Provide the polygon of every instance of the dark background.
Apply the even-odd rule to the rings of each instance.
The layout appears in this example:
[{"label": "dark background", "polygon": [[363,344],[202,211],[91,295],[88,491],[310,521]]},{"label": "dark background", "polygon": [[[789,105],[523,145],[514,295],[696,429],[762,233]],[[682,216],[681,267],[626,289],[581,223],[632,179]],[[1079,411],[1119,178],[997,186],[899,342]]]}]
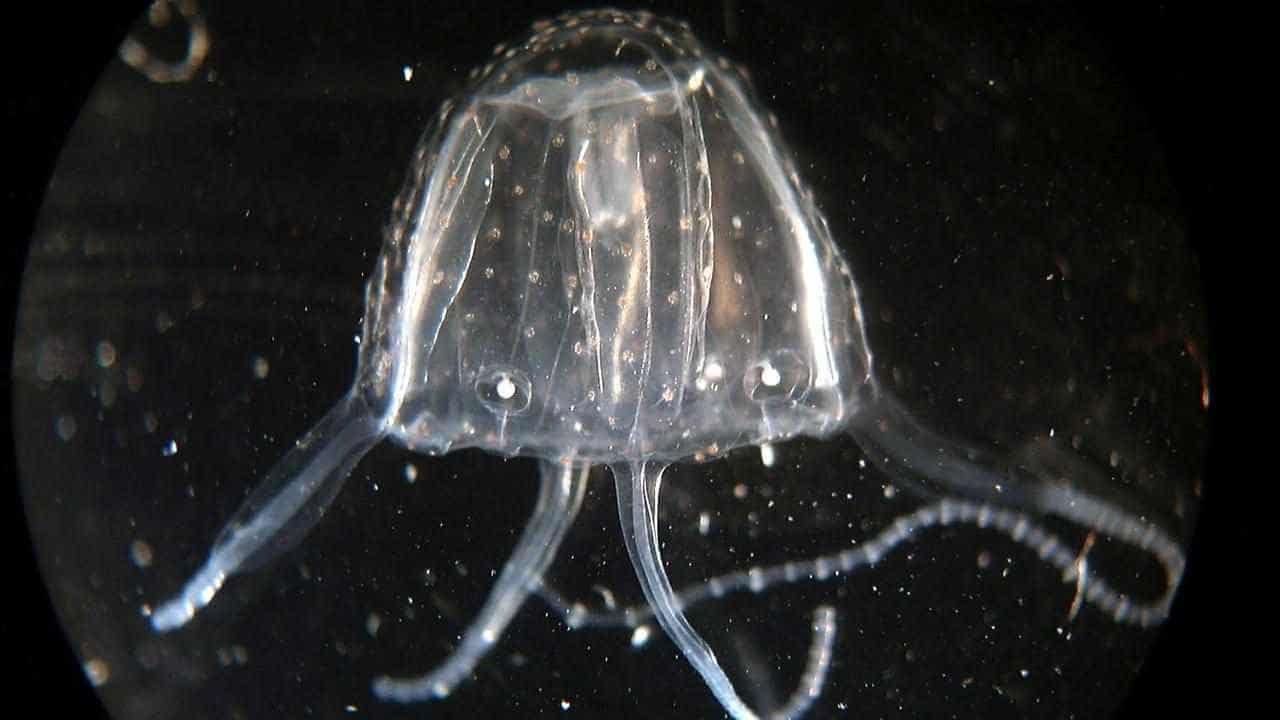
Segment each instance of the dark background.
[{"label": "dark background", "polygon": [[[1225,210],[1239,201],[1227,188],[1233,178],[1231,138],[1240,132],[1238,100],[1232,84],[1246,68],[1233,62],[1230,21],[1154,3],[1084,5],[1080,11],[1122,71],[1168,152],[1170,171],[1187,217],[1191,240],[1200,254],[1211,316],[1215,430],[1202,517],[1192,549],[1190,568],[1170,622],[1157,641],[1123,716],[1142,717],[1186,708],[1188,701],[1205,700],[1224,713],[1258,691],[1256,664],[1243,658],[1250,639],[1266,621],[1246,595],[1250,580],[1266,574],[1251,555],[1264,541],[1261,503],[1240,502],[1233,491],[1246,481],[1233,471],[1249,467],[1230,421],[1239,373],[1233,366],[1235,292],[1224,283],[1224,259],[1238,237]],[[31,23],[33,44],[8,62],[18,81],[5,98],[5,122],[14,155],[7,161],[3,202],[9,227],[4,287],[10,307],[14,304],[26,247],[47,180],[63,142],[101,69],[111,57],[135,15],[100,9],[76,10],[73,18],[63,8]],[[102,713],[49,605],[30,547],[16,484],[12,482],[8,510],[10,569],[0,630],[17,667],[6,678],[25,695],[42,698],[42,712],[92,718]],[[496,35],[511,38],[532,18],[552,14],[553,8],[523,6],[495,14],[494,22],[510,27]],[[1009,3],[1012,14],[1024,5]]]}]

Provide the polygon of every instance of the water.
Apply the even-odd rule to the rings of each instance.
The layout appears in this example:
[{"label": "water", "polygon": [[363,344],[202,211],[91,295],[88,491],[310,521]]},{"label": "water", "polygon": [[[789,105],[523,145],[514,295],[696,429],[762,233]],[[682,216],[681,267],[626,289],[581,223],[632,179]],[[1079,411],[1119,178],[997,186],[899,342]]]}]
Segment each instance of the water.
[{"label": "water", "polygon": [[[336,507],[299,549],[267,572],[232,582],[196,623],[170,636],[148,636],[140,610],[177,587],[249,486],[319,415],[352,375],[349,340],[359,314],[358,288],[298,268],[371,267],[373,251],[314,209],[342,202],[347,173],[330,188],[264,183],[260,202],[246,201],[239,171],[270,177],[283,157],[315,163],[294,171],[311,176],[327,163],[323,152],[282,153],[241,107],[207,122],[258,135],[257,152],[234,153],[236,173],[198,153],[189,162],[200,201],[222,181],[229,213],[196,225],[177,211],[164,229],[164,204],[125,205],[124,198],[160,196],[124,186],[101,190],[119,216],[93,217],[83,184],[55,185],[28,276],[25,358],[28,401],[54,415],[28,446],[38,465],[56,461],[40,447],[86,443],[83,458],[113,457],[122,469],[159,465],[151,492],[85,496],[85,485],[28,487],[37,545],[57,554],[53,501],[103,517],[118,513],[119,557],[81,562],[135,574],[124,602],[96,610],[133,639],[85,643],[86,664],[110,702],[174,702],[172,692],[139,692],[142,677],[240,699],[236,685],[318,662],[344,677],[338,685],[317,671],[272,697],[337,711],[398,712],[368,696],[368,678],[440,662],[479,606],[532,504],[529,467],[469,451],[431,460],[381,446],[359,465]],[[868,109],[852,127],[866,144],[828,156],[794,143],[862,292],[879,381],[955,448],[981,447],[1037,477],[1060,473],[1071,487],[1131,513],[1142,513],[1177,538],[1189,531],[1202,437],[1202,328],[1196,321],[1194,274],[1166,196],[1129,181],[1127,165],[1076,148],[1069,161],[1027,170],[1025,158],[1054,145],[1035,129],[1050,120],[1008,99],[994,79],[969,98],[968,70],[940,82],[927,133]],[[984,699],[1090,709],[1118,702],[1124,678],[1084,680],[1098,651],[1139,657],[1151,633],[1127,629],[1076,597],[1084,591],[999,534],[963,526],[932,531],[853,579],[738,595],[691,610],[691,618],[733,677],[757,677],[747,704],[779,707],[804,672],[815,608],[834,604],[833,662],[814,715],[890,703],[982,708]],[[677,587],[720,573],[817,556],[872,537],[937,491],[992,499],[974,488],[929,475],[912,482],[876,467],[852,440],[794,441],[669,470],[658,515],[667,569]],[[680,684],[669,702],[696,713],[715,711],[694,673],[637,630],[569,633],[534,600],[488,659],[433,712],[468,712],[487,702],[517,713],[585,711],[617,693],[643,703],[645,677]],[[607,482],[587,477],[583,526],[570,531],[548,585],[592,607],[641,599],[620,550]],[[1160,598],[1163,578],[1156,559],[1050,519],[1094,569],[1140,597]],[[69,287],[123,305],[81,305],[108,318],[78,325],[51,311]],[[112,104],[109,73],[79,137],[92,148],[94,122],[140,127]],[[928,51],[892,44],[859,64],[904,73]],[[788,84],[827,88],[833,112],[853,93],[840,76],[809,85],[781,59],[772,69]],[[1101,178],[1132,193],[1109,205],[1072,180]],[[191,131],[152,125],[147,146],[158,136],[193,154]],[[131,178],[164,177],[175,167],[157,150]],[[227,325],[252,328],[226,352],[207,352]],[[857,90],[869,104],[893,102],[892,81]],[[66,598],[87,573],[58,572],[53,596]],[[799,135],[821,139],[851,133],[848,120],[808,133],[798,119]],[[391,82],[365,89],[369,106],[385,109]],[[849,43],[819,43],[799,57],[851,52]],[[946,152],[983,138],[1003,154]],[[280,209],[291,192],[303,195],[302,222]],[[84,171],[70,149],[60,176],[80,181]],[[570,650],[524,639],[538,625]],[[524,397],[497,378],[490,402]],[[898,43],[910,37],[888,17],[881,32]],[[426,72],[399,68],[393,80],[425,82]],[[175,238],[184,252],[165,259],[161,238]],[[527,671],[530,691],[504,691]],[[95,637],[93,632],[71,617],[70,634]],[[398,125],[382,113],[367,133]],[[325,148],[324,132],[294,142]],[[124,244],[96,224],[139,238]],[[46,477],[91,477],[104,471],[83,470]],[[210,360],[240,356],[239,370]],[[276,87],[269,102],[293,103]]]}]

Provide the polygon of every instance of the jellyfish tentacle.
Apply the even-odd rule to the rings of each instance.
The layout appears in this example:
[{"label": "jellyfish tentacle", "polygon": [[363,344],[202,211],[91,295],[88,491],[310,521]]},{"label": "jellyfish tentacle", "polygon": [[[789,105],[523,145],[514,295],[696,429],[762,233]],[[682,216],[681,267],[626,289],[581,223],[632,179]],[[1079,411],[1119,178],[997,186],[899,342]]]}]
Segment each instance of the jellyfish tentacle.
[{"label": "jellyfish tentacle", "polygon": [[483,608],[465,632],[459,646],[437,667],[419,676],[406,678],[378,677],[373,682],[372,691],[379,699],[406,703],[444,697],[469,676],[475,667],[496,643],[528,596],[541,584],[543,574],[552,560],[580,508],[591,466],[542,460],[539,495],[533,513],[515,549],[505,565]]},{"label": "jellyfish tentacle", "polygon": [[319,522],[359,460],[385,436],[384,426],[358,394],[352,392],[334,407],[277,463],[243,503],[217,537],[204,564],[185,584],[180,593],[161,604],[150,613],[150,622],[155,631],[164,632],[183,626],[201,609],[209,604],[229,576],[261,567],[293,547]]},{"label": "jellyfish tentacle", "polygon": [[[1115,621],[1146,626],[1158,624],[1167,616],[1186,564],[1181,544],[1157,523],[1085,488],[1104,490],[1106,484],[1094,467],[1041,447],[1027,460],[1028,467],[1001,472],[995,462],[976,451],[943,438],[911,415],[890,395],[878,390],[849,430],[864,449],[868,458],[885,473],[926,495],[943,498],[938,511],[955,513],[958,519],[997,530],[1034,550],[1046,561],[1063,571],[1066,580],[1080,580],[1085,599],[1111,615]],[[1059,538],[1032,521],[1033,515],[1061,517],[1087,531],[1095,531],[1154,558],[1165,570],[1166,582],[1162,596],[1154,602],[1137,603],[1090,570]],[[1048,462],[1064,466],[1055,471]]]},{"label": "jellyfish tentacle", "polygon": [[881,389],[873,382],[868,384],[861,406],[851,420],[848,432],[857,442],[869,460],[904,488],[921,497],[932,500],[948,497],[963,497],[1014,507],[1029,507],[1035,502],[1027,484],[1008,481],[1003,474],[994,470],[998,463],[979,449],[941,436],[911,414],[896,398]]},{"label": "jellyfish tentacle", "polygon": [[1168,617],[1173,598],[1185,568],[1185,555],[1179,543],[1156,524],[1141,518],[1094,496],[1068,487],[1046,486],[1037,490],[1037,499],[1042,511],[1068,520],[1085,528],[1096,531],[1153,556],[1164,569],[1166,576],[1165,591],[1156,602],[1140,603],[1112,587],[1074,555],[1066,562],[1066,558],[1055,558],[1054,565],[1063,571],[1064,580],[1079,580],[1086,600],[1108,613],[1118,622],[1147,626],[1158,624]]},{"label": "jellyfish tentacle", "polygon": [[836,611],[831,605],[821,605],[815,611],[812,624],[812,640],[805,669],[795,690],[783,706],[769,715],[772,720],[791,720],[804,716],[822,692],[833,657],[833,650],[836,631]]},{"label": "jellyfish tentacle", "polygon": [[659,624],[692,665],[727,712],[736,720],[754,720],[757,716],[739,696],[708,645],[690,624],[680,608],[662,563],[657,521],[658,498],[664,465],[651,465],[645,462],[616,463],[612,468],[615,479],[622,534],[645,596]]},{"label": "jellyfish tentacle", "polygon": [[[1116,589],[1083,562],[1070,545],[1025,512],[958,498],[949,498],[923,506],[901,516],[875,536],[844,550],[799,560],[729,572],[683,588],[675,596],[675,605],[682,610],[738,592],[762,593],[781,585],[841,579],[878,564],[883,558],[927,529],[965,523],[1000,533],[1035,552],[1046,563],[1062,572],[1063,581],[1080,583],[1083,599],[1109,615],[1114,621],[1144,627],[1159,625],[1167,616],[1186,561],[1178,544],[1161,530],[1088,496],[1065,495],[1058,500],[1065,510],[1080,515],[1075,521],[1153,555],[1165,571],[1165,583],[1162,595],[1143,603]],[[604,610],[590,610],[582,603],[573,601],[546,585],[537,592],[571,629],[623,627],[632,630],[653,619],[654,609],[641,605]]]},{"label": "jellyfish tentacle", "polygon": [[[702,678],[727,713],[736,720],[755,720],[758,716],[739,696],[709,646],[688,622],[663,566],[658,533],[657,511],[661,479],[666,466],[642,462],[613,465],[623,537],[645,596],[659,624]],[[784,712],[803,713],[819,692],[830,662],[830,648],[834,633],[834,620],[828,613],[821,611],[814,625],[814,649],[800,687],[783,708]],[[794,717],[773,714],[769,717]]]}]

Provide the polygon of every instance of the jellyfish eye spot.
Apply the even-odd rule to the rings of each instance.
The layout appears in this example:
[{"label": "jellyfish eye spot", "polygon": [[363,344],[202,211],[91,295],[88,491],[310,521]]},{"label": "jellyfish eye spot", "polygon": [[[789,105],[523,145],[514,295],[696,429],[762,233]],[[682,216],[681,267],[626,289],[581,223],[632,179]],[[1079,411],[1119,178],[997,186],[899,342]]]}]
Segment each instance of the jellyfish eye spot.
[{"label": "jellyfish eye spot", "polygon": [[747,396],[757,403],[768,404],[791,402],[798,400],[809,390],[810,374],[808,366],[793,350],[783,349],[769,352],[748,367],[743,377],[743,385]]},{"label": "jellyfish eye spot", "polygon": [[527,410],[532,400],[532,385],[527,373],[517,368],[504,365],[490,365],[483,368],[478,372],[475,384],[475,392],[481,404],[496,414],[517,415]]},{"label": "jellyfish eye spot", "polygon": [[516,392],[516,388],[514,383],[509,376],[504,375],[498,381],[496,387],[496,392],[499,398],[505,401],[512,399]]},{"label": "jellyfish eye spot", "polygon": [[781,382],[781,374],[773,365],[769,364],[762,367],[760,380],[764,386],[772,388],[778,386]]}]

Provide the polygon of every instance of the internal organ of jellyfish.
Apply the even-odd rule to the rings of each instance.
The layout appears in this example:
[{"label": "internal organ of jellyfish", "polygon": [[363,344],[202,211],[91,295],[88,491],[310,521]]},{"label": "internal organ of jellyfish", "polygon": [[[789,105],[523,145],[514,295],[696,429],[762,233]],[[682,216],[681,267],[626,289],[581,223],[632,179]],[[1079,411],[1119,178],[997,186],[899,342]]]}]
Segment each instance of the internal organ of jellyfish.
[{"label": "internal organ of jellyfish", "polygon": [[[350,391],[268,474],[216,539],[208,558],[177,596],[158,606],[149,616],[156,631],[170,631],[189,622],[233,574],[264,565],[297,543],[322,517],[360,457],[385,437],[429,455],[467,446],[540,460],[541,488],[531,520],[481,610],[450,657],[424,675],[374,679],[375,696],[405,703],[443,697],[469,677],[540,581],[580,506],[590,466],[608,464],[615,480],[622,536],[654,618],[733,718],[756,718],[683,612],[708,591],[675,593],[660,553],[658,503],[662,474],[671,462],[712,459],[738,447],[848,432],[893,479],[945,499],[901,518],[880,536],[854,550],[715,580],[710,592],[749,590],[869,564],[925,526],[964,522],[992,528],[1034,548],[1046,561],[1086,582],[1083,597],[1120,622],[1154,625],[1164,617],[1184,566],[1179,544],[1161,529],[1045,470],[1013,476],[979,454],[923,427],[876,380],[854,278],[768,116],[756,103],[741,70],[703,49],[686,25],[646,15],[593,10],[538,25],[524,42],[497,50],[460,100],[446,104],[417,146],[368,287],[357,375]],[[1150,554],[1166,569],[1166,592],[1146,602],[1130,598],[1084,568],[1067,546],[1035,522],[1036,515],[1054,515]],[[820,692],[835,621],[825,607],[816,612],[810,665],[788,704],[772,715],[799,716]]]}]

